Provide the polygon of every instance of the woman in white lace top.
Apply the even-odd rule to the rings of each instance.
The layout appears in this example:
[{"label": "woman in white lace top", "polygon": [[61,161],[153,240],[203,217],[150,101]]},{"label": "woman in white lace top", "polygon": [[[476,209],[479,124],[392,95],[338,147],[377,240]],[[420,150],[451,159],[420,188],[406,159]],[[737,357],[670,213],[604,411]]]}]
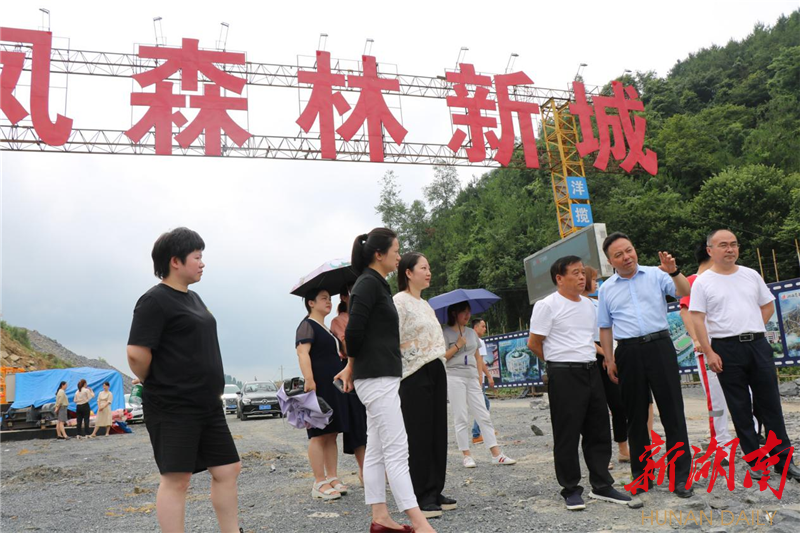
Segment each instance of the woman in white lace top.
[{"label": "woman in white lace top", "polygon": [[457,502],[442,495],[445,483],[447,454],[447,378],[444,365],[445,343],[435,313],[426,300],[421,298],[421,291],[429,287],[431,276],[428,261],[422,254],[413,252],[402,255],[398,269],[398,286],[400,290],[393,298],[399,316],[400,346],[403,366],[402,379],[399,391],[403,416],[408,437],[409,467],[415,494],[421,510],[426,517],[441,516],[443,510],[456,509]]}]

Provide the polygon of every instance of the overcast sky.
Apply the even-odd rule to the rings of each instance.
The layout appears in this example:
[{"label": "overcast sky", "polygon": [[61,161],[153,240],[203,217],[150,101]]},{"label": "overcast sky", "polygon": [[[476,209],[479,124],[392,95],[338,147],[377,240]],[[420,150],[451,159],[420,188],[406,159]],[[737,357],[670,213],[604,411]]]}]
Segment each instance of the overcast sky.
[{"label": "overcast sky", "polygon": [[[83,356],[102,357],[128,373],[125,350],[133,307],[138,297],[157,281],[152,275],[151,248],[159,233],[183,225],[198,231],[206,241],[204,278],[191,288],[200,294],[217,319],[225,370],[239,379],[273,379],[300,374],[293,343],[296,326],[305,314],[301,299],[288,295],[298,278],[330,258],[349,257],[354,236],[381,224],[374,208],[378,201],[380,177],[389,169],[399,174],[405,200],[417,199],[434,174],[431,166],[361,163],[284,161],[223,158],[123,156],[1,152],[2,218],[2,316],[9,323],[42,332]],[[469,47],[466,59],[482,72],[504,72],[510,53],[520,54],[514,69],[526,72],[538,86],[566,89],[581,62],[589,64],[582,74],[588,84],[601,85],[629,70],[654,70],[663,77],[676,61],[701,48],[746,37],[758,21],[770,24],[799,6],[797,0],[630,2],[615,1],[529,2],[494,1],[485,3],[419,2],[134,2],[129,10],[116,2],[5,2],[0,17],[1,26],[30,29],[42,27],[40,7],[49,8],[56,46],[99,51],[131,53],[136,43],[154,43],[153,17],[160,16],[167,45],[179,45],[182,37],[199,38],[201,47],[215,47],[222,21],[231,24],[226,49],[246,52],[248,61],[296,65],[299,56],[313,56],[321,33],[329,34],[326,49],[336,58],[359,60],[367,38],[375,39],[372,52],[380,63],[396,65],[399,73],[436,76],[454,67],[461,46]],[[131,80],[70,75],[66,112],[77,128],[129,129]],[[249,132],[262,135],[295,135],[299,104],[297,89],[250,87]],[[448,143],[451,133],[448,108],[442,100],[402,98],[406,142]],[[63,112],[64,90],[54,88],[52,112]],[[482,172],[479,167],[459,169],[463,182]]]}]

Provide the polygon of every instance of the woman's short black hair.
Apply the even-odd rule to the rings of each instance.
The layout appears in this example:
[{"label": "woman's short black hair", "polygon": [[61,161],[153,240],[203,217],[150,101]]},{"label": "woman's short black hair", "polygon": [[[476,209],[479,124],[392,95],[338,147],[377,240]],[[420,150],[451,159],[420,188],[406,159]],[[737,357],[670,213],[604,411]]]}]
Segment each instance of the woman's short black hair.
[{"label": "woman's short black hair", "polygon": [[399,291],[405,291],[408,287],[408,277],[405,270],[414,270],[420,258],[426,257],[422,253],[416,252],[408,252],[401,257],[398,268],[397,277]]},{"label": "woman's short black hair", "polygon": [[454,326],[456,322],[457,315],[463,311],[470,308],[469,302],[465,301],[450,305],[447,309],[447,326]]},{"label": "woman's short black hair", "polygon": [[102,384],[105,386],[109,386],[110,388],[110,382],[106,381]]},{"label": "woman's short black hair", "polygon": [[177,257],[184,265],[188,255],[197,250],[204,250],[205,245],[203,240],[197,232],[184,227],[180,227],[162,234],[156,241],[151,254],[153,260],[155,276],[160,279],[164,279],[168,277],[170,273],[170,262],[173,257]]},{"label": "woman's short black hair", "polygon": [[551,267],[550,272],[552,281],[554,285],[557,285],[557,275],[565,276],[569,265],[579,262],[583,260],[577,256],[571,255],[562,257],[556,260]]},{"label": "woman's short black hair", "polygon": [[356,274],[360,275],[372,262],[376,252],[387,253],[397,236],[393,230],[386,228],[375,228],[367,234],[358,235],[354,242],[351,255],[351,265]]},{"label": "woman's short black hair", "polygon": [[309,314],[311,313],[311,308],[309,304],[310,302],[315,301],[319,294],[324,291],[327,292],[324,288],[313,288],[308,291],[304,297],[304,304]]}]

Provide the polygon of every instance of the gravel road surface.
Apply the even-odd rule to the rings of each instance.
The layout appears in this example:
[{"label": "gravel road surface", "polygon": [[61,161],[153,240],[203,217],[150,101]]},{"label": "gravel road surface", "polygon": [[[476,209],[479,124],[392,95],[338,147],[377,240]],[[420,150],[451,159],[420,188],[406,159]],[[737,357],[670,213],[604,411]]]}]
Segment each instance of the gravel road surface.
[{"label": "gravel road surface", "polygon": [[[491,410],[502,451],[520,461],[514,466],[492,466],[489,453],[482,446],[472,451],[479,467],[463,469],[451,427],[446,495],[457,499],[459,508],[431,522],[441,532],[606,531],[659,531],[686,529],[723,532],[745,531],[800,532],[800,483],[788,480],[780,501],[769,489],[743,488],[744,463],[737,461],[736,488],[730,492],[721,477],[707,494],[708,480],[696,483],[696,497],[681,501],[662,486],[643,496],[644,507],[639,509],[588,500],[585,511],[572,512],[565,510],[553,470],[552,434],[546,397],[534,399],[493,401]],[[154,501],[159,478],[144,425],[135,425],[132,434],[97,438],[92,440],[3,442],[0,453],[2,494],[0,528],[4,532],[28,531],[91,532],[151,532],[158,529]],[[340,500],[326,503],[309,497],[313,480],[306,460],[306,432],[289,427],[282,419],[253,419],[243,422],[230,415],[228,421],[244,464],[239,483],[240,521],[246,532],[367,532],[370,517],[356,476],[356,460],[346,455],[340,461],[340,474],[352,491]],[[187,502],[186,531],[216,532],[216,522],[209,498],[210,478],[207,472],[194,476]],[[697,387],[684,389],[691,444],[696,445],[707,440],[704,398]],[[800,442],[800,402],[783,401],[789,434],[794,443]],[[631,481],[629,467],[614,462],[613,474],[619,483]],[[535,423],[545,434],[537,437],[530,426]],[[714,522],[703,519],[701,527],[696,520],[702,512]],[[664,435],[656,416],[656,431]],[[398,512],[395,519],[406,522]]]}]

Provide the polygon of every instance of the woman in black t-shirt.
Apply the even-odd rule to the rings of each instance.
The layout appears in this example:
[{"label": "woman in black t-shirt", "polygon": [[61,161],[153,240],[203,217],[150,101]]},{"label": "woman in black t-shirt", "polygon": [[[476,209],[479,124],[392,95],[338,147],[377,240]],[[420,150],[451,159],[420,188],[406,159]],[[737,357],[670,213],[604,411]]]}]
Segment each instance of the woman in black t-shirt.
[{"label": "woman in black t-shirt", "polygon": [[385,481],[387,477],[398,508],[406,513],[411,520],[414,530],[420,533],[435,532],[421,511],[415,496],[408,466],[408,445],[398,392],[402,373],[402,363],[399,338],[399,320],[386,277],[397,269],[400,257],[397,235],[387,228],[377,228],[355,239],[351,260],[352,268],[360,274],[350,294],[350,317],[345,333],[348,357],[348,364],[338,376],[344,381],[346,391],[354,387],[367,412],[367,445],[363,473],[366,503],[372,506],[371,532],[412,531],[408,526],[401,526],[390,517],[386,503]]},{"label": "woman in black t-shirt", "polygon": [[211,475],[211,499],[221,531],[238,531],[237,479],[242,466],[220,402],[224,387],[224,377],[215,319],[197,294],[187,287],[201,280],[203,270],[202,251],[205,245],[198,233],[186,228],[178,228],[160,236],[153,247],[152,255],[155,273],[162,281],[145,293],[136,304],[127,349],[130,369],[143,384],[143,405],[145,421],[161,477],[156,502],[158,521],[162,531],[184,531],[186,493],[193,473],[208,469]]}]

